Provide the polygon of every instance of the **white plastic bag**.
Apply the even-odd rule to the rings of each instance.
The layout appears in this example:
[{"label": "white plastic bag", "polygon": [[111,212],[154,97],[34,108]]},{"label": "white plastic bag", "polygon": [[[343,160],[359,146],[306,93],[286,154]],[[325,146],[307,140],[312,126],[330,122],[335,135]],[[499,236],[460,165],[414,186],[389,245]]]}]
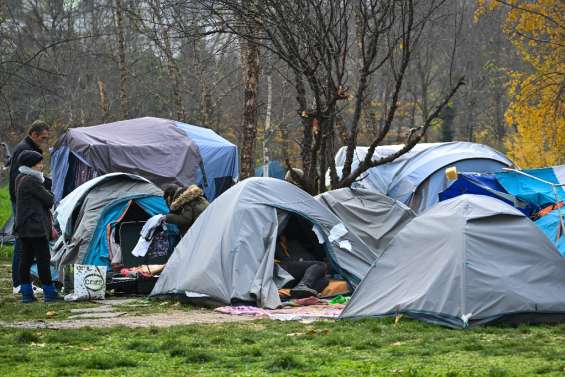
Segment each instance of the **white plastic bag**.
[{"label": "white plastic bag", "polygon": [[103,266],[86,265],[74,264],[74,293],[65,296],[65,301],[90,300],[102,300],[105,298],[106,282],[106,277],[107,267]]}]

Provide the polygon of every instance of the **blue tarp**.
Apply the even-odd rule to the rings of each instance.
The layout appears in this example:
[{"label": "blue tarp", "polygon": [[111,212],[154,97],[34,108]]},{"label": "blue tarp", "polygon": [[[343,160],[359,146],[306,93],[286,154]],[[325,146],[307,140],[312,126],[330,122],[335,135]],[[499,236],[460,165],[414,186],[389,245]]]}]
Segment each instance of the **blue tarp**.
[{"label": "blue tarp", "polygon": [[499,184],[494,174],[466,173],[458,173],[458,179],[451,183],[449,187],[439,194],[439,200],[442,201],[466,194],[471,194],[488,196],[496,198],[518,209],[527,216],[531,216],[535,209],[524,202],[518,200],[514,197],[506,192],[504,188]]},{"label": "blue tarp", "polygon": [[[269,161],[268,166],[268,171],[269,177],[280,179],[284,179],[286,173],[286,169],[282,166],[280,162],[276,161]],[[263,173],[264,165],[260,166],[255,169],[255,176],[258,177],[263,177]]]},{"label": "blue tarp", "polygon": [[562,207],[560,210],[556,209],[534,222],[544,233],[556,246],[562,256],[565,257],[565,238],[564,229],[561,228],[562,224],[561,225],[560,214],[565,217],[565,208]]},{"label": "blue tarp", "polygon": [[[496,174],[497,181],[510,193],[520,199],[541,208],[556,203],[556,198],[555,193],[551,185],[526,176],[514,171],[504,171]],[[565,184],[565,165],[559,166],[536,169],[524,169],[522,172],[554,184]],[[556,187],[559,199],[557,201],[565,201],[565,192],[563,187]]]},{"label": "blue tarp", "polygon": [[236,182],[239,177],[239,164],[237,147],[211,130],[183,123],[177,122],[176,125],[188,135],[198,146],[204,165],[204,169],[206,176],[207,185],[205,185],[204,179],[200,170],[197,171],[197,184],[203,188],[207,198],[211,201],[224,191],[230,187],[225,187],[225,179],[228,178],[232,180],[232,184]]}]

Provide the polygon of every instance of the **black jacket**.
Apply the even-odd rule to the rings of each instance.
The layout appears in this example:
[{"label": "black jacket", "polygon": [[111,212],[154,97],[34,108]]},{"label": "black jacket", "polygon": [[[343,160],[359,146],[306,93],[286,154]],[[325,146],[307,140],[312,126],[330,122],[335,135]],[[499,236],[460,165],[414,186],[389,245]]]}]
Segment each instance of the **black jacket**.
[{"label": "black jacket", "polygon": [[49,238],[51,234],[50,209],[54,203],[54,197],[52,193],[47,190],[39,179],[31,175],[20,174],[16,179],[16,184],[18,188],[16,195],[16,216],[14,228],[15,233],[21,238],[34,238],[45,237]]},{"label": "black jacket", "polygon": [[173,203],[171,204],[170,213],[166,215],[166,222],[177,225],[179,228],[182,236],[184,235],[200,215],[207,207],[209,203],[203,196],[203,192],[199,187],[192,185],[186,189],[180,188],[175,195]]},{"label": "black jacket", "polygon": [[21,165],[18,160],[20,155],[23,151],[30,150],[43,154],[43,152],[39,146],[38,147],[28,135],[16,146],[14,150],[10,161],[9,186],[10,198],[13,204],[16,201],[15,184],[16,177],[19,175],[19,168]]}]

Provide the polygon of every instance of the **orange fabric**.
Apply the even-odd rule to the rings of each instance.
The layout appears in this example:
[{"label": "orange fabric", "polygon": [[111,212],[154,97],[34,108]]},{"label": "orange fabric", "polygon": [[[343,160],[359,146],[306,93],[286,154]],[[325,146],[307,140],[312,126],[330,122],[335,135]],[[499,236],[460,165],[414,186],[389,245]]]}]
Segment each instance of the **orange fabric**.
[{"label": "orange fabric", "polygon": [[348,283],[344,280],[331,280],[327,287],[320,293],[321,297],[330,297],[340,295],[347,295],[351,293]]},{"label": "orange fabric", "polygon": [[538,212],[538,216],[541,217],[542,217],[548,214],[554,210],[563,207],[565,204],[565,202],[561,202],[557,204],[553,204],[546,207]]}]

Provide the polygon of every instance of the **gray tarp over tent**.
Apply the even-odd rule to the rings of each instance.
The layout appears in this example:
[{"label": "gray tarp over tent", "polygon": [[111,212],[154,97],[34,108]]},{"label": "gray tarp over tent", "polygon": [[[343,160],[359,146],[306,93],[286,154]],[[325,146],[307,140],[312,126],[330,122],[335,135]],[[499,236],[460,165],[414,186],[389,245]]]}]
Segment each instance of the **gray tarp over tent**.
[{"label": "gray tarp over tent", "polygon": [[85,158],[93,166],[103,174],[124,171],[143,176],[159,185],[175,181],[179,183],[194,182],[196,171],[201,161],[201,157],[196,143],[187,137],[185,133],[170,121],[165,119],[147,117],[131,121],[129,120],[90,127],[76,128],[69,129],[61,142],[63,146],[68,138],[69,147]]},{"label": "gray tarp over tent", "polygon": [[396,234],[410,221],[415,217],[414,212],[408,207],[400,202],[381,194],[369,190],[358,188],[345,188],[326,192],[317,196],[316,199],[322,203],[347,225],[348,229],[355,233],[373,252],[379,256]]},{"label": "gray tarp over tent", "polygon": [[288,280],[289,275],[278,269],[275,274],[274,257],[280,220],[289,213],[306,219],[315,226],[319,236],[323,241],[333,267],[353,285],[363,278],[376,256],[356,235],[348,231],[336,216],[311,196],[288,182],[271,178],[250,178],[231,188],[214,201],[197,220],[175,249],[151,294],[185,294],[190,297],[206,296],[214,300],[227,304],[238,301],[253,302],[262,307],[275,308],[281,304],[277,289]]},{"label": "gray tarp over tent", "polygon": [[565,259],[560,256],[555,247],[534,224],[519,211],[496,199],[484,196],[464,195],[440,203],[412,221],[398,233],[380,258],[376,261],[342,313],[341,318],[392,316],[402,314],[418,319],[451,327],[465,327],[497,321],[517,322],[565,321]]}]

